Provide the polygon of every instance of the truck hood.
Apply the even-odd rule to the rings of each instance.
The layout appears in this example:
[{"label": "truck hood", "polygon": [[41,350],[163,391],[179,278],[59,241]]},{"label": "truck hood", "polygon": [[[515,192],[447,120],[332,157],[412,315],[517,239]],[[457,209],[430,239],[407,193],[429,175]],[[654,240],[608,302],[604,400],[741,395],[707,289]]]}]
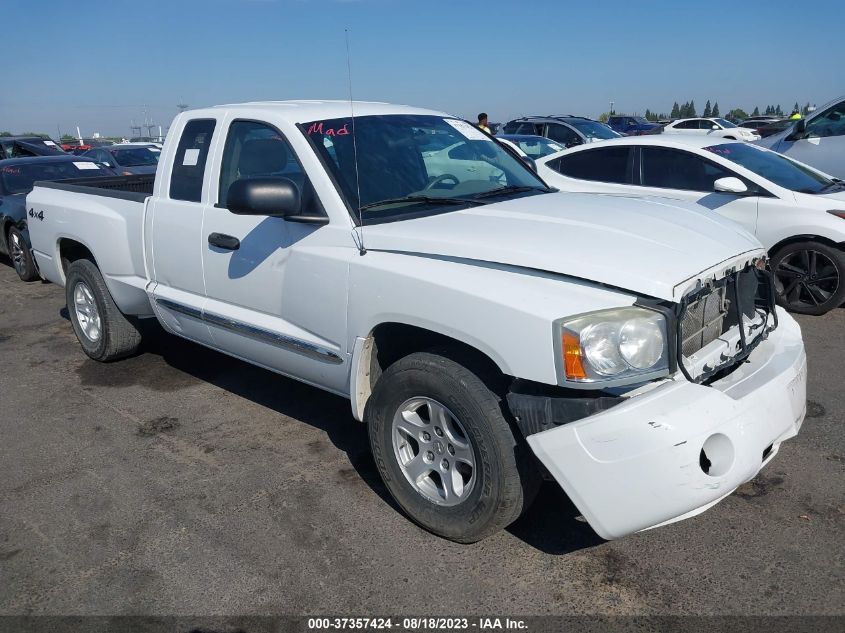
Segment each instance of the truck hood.
[{"label": "truck hood", "polygon": [[663,199],[598,194],[553,193],[525,197],[422,218],[364,226],[364,244],[367,249],[421,256],[437,256],[502,264],[566,275],[665,300],[677,301],[698,278],[721,276],[735,261],[765,254],[755,237],[737,225],[708,210],[686,203]]}]

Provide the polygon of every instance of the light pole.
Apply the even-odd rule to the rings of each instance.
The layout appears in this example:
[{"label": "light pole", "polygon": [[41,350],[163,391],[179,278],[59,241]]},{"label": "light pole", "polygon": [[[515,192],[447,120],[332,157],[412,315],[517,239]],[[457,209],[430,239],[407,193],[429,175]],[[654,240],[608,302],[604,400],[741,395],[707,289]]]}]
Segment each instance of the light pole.
[{"label": "light pole", "polygon": [[614,114],[614,101],[611,101],[610,104],[610,110],[609,114],[612,115]]}]

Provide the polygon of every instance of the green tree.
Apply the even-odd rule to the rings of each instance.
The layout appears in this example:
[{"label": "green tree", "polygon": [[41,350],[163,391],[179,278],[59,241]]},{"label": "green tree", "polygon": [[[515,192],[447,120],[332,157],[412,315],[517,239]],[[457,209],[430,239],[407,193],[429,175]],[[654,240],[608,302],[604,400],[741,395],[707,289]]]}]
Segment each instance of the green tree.
[{"label": "green tree", "polygon": [[798,112],[800,112],[800,108],[801,109],[797,101],[794,105],[793,111]]},{"label": "green tree", "polygon": [[809,114],[810,105],[808,101],[803,107],[801,112],[803,113],[801,114],[807,116],[805,115]]},{"label": "green tree", "polygon": [[778,104],[774,112],[775,115],[778,116],[783,116],[783,112],[781,107],[780,104]]},{"label": "green tree", "polygon": [[670,118],[675,119],[679,118],[680,116],[680,108],[678,102],[674,102],[670,115]]},{"label": "green tree", "polygon": [[599,116],[598,120],[603,123],[607,123],[608,120],[611,113],[605,112]]},{"label": "green tree", "polygon": [[752,116],[759,116],[760,114],[759,109],[756,105],[752,113]]},{"label": "green tree", "polygon": [[0,137],[8,137],[12,136],[11,132],[7,131],[0,131]]},{"label": "green tree", "polygon": [[719,109],[718,102],[715,102],[713,106],[711,116],[715,118],[716,117],[720,117],[720,113]]},{"label": "green tree", "polygon": [[714,115],[712,115],[712,111],[711,104],[709,100],[707,100],[702,116],[705,118],[709,118]]},{"label": "green tree", "polygon": [[63,142],[71,142],[77,140],[76,138],[71,135],[65,133],[60,137],[60,141]]},{"label": "green tree", "polygon": [[[728,113],[728,117],[731,119],[741,120],[747,118],[749,116],[743,109],[739,108],[735,108]],[[758,113],[759,115],[759,111],[757,108]]]}]

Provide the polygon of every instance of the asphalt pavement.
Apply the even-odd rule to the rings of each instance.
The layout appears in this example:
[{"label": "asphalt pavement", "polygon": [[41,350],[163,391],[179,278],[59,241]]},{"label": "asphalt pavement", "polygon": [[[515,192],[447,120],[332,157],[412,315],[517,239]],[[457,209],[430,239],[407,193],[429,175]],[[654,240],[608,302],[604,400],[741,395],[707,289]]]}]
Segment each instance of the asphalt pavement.
[{"label": "asphalt pavement", "polygon": [[598,539],[558,487],[548,482],[530,511],[507,530],[473,546],[450,543],[419,529],[398,511],[380,481],[368,449],[365,427],[353,420],[347,401],[151,329],[140,355],[104,366],[86,358],[67,320],[63,290],[48,283],[22,284],[4,259],[0,263],[0,615],[19,614],[341,614],[369,616],[383,614],[692,614],[797,615],[845,614],[845,401],[842,358],[845,350],[845,308],[821,317],[800,317],[809,356],[809,415],[799,436],[788,442],[761,475],[697,518],[611,542]]}]

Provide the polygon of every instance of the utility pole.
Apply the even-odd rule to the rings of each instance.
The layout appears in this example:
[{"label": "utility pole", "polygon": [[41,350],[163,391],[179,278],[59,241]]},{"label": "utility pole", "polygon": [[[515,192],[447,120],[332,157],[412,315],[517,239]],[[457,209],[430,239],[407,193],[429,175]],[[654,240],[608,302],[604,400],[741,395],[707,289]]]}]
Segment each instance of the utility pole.
[{"label": "utility pole", "polygon": [[614,113],[614,101],[610,101],[610,110],[609,115],[613,115]]}]

